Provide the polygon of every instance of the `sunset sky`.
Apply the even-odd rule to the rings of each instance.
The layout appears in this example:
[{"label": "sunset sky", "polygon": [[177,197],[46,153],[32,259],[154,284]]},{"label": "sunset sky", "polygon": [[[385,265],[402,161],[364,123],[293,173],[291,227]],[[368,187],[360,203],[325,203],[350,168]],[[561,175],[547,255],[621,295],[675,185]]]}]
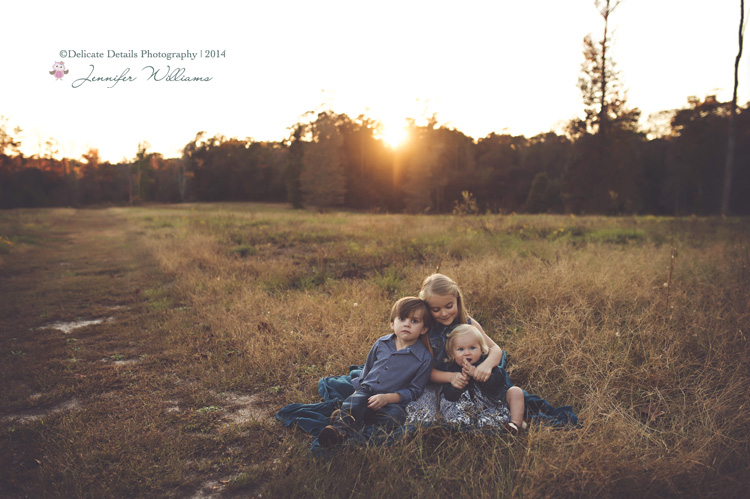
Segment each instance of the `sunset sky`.
[{"label": "sunset sky", "polygon": [[[44,153],[48,138],[56,139],[59,155],[77,159],[90,148],[98,148],[102,159],[116,162],[133,158],[142,140],[166,157],[180,156],[182,147],[200,132],[260,140],[283,140],[303,113],[325,106],[353,117],[363,114],[383,122],[388,130],[397,130],[408,116],[418,120],[436,113],[438,121],[479,139],[492,132],[532,135],[556,129],[582,111],[581,95],[576,85],[582,61],[582,40],[588,32],[599,38],[603,25],[592,0],[484,1],[336,1],[160,2],[139,0],[107,6],[95,1],[39,2],[31,1],[4,6],[2,100],[0,111],[10,127],[21,126],[24,155]],[[715,94],[723,101],[731,98],[734,60],[738,47],[739,0],[624,0],[611,17],[614,36],[613,56],[622,73],[631,106],[640,108],[644,115],[685,106],[688,96]],[[750,55],[746,51],[741,64],[739,103],[750,101]],[[163,77],[168,69],[185,69],[181,77],[210,78],[210,81],[157,81],[148,78],[152,71]],[[143,56],[143,52],[201,53],[193,61]],[[60,81],[48,73],[56,61],[63,61],[69,72]],[[85,81],[93,67],[94,76],[113,78],[124,73],[133,81]],[[105,57],[61,57],[60,51],[100,53]],[[209,50],[219,51],[224,57],[207,58]],[[134,57],[111,57],[113,53],[138,55]]]}]

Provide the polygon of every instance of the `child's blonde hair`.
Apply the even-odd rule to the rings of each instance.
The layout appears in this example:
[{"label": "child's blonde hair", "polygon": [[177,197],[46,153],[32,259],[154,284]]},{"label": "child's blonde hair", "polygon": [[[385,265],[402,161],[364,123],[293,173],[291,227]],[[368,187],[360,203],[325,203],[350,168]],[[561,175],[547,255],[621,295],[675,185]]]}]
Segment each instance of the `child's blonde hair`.
[{"label": "child's blonde hair", "polygon": [[453,329],[447,336],[446,350],[447,360],[451,362],[455,360],[453,353],[453,343],[456,338],[463,336],[470,335],[474,337],[479,344],[483,354],[485,355],[489,352],[489,348],[482,334],[475,326],[468,324],[461,324]]},{"label": "child's blonde hair", "polygon": [[444,275],[436,273],[429,276],[424,280],[419,296],[423,300],[428,301],[430,296],[444,296],[451,295],[456,297],[458,312],[457,318],[462,325],[468,322],[468,315],[460,289],[455,281]]}]

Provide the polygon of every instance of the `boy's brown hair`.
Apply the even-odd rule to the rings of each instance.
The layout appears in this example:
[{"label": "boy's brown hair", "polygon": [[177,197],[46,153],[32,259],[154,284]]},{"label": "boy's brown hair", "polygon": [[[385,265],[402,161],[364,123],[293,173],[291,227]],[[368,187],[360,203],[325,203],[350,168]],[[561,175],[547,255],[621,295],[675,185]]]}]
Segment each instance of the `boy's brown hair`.
[{"label": "boy's brown hair", "polygon": [[416,297],[405,297],[398,300],[394,305],[391,312],[390,321],[392,322],[397,318],[407,318],[412,316],[417,311],[422,310],[422,319],[426,330],[430,329],[432,317],[427,304],[425,301]]}]

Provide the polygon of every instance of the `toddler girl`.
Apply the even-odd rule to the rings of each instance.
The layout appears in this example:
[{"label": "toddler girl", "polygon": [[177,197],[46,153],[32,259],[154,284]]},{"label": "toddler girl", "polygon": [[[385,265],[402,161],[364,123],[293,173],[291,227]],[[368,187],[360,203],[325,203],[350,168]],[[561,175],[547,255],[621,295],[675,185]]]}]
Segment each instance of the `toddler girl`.
[{"label": "toddler girl", "polygon": [[[452,382],[442,387],[441,411],[447,422],[478,427],[503,427],[510,432],[515,434],[523,427],[524,403],[523,391],[519,387],[506,385],[505,370],[495,365],[486,381],[480,381],[476,379],[477,368],[486,358],[489,349],[483,336],[477,328],[468,324],[457,325],[447,337],[446,347],[448,371],[458,373]],[[510,422],[507,422],[509,415],[510,411]]]}]

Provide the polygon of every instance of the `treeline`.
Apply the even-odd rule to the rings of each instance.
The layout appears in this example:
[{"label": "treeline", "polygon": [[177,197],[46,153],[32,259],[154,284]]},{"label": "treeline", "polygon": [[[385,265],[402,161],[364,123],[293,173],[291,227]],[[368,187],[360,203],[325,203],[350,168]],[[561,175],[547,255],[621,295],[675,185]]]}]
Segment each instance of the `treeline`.
[{"label": "treeline", "polygon": [[[564,135],[551,132],[530,137],[495,134],[476,140],[455,129],[439,126],[435,120],[419,126],[412,122],[408,128],[409,138],[394,150],[379,139],[379,124],[363,116],[355,119],[326,110],[295,125],[288,141],[264,142],[199,134],[184,147],[182,158],[164,158],[141,143],[132,162],[116,164],[101,161],[96,150],[91,150],[79,160],[21,155],[18,142],[0,121],[0,208],[217,201],[251,201],[288,202],[295,206],[332,207],[394,212],[452,212],[458,204],[460,210],[504,212],[704,214],[720,213],[730,105],[709,97],[690,100],[685,108],[668,113],[664,128],[651,136],[636,126],[637,114],[620,125],[610,121],[605,134],[574,120]],[[737,109],[731,213],[750,214],[750,103]]]}]

